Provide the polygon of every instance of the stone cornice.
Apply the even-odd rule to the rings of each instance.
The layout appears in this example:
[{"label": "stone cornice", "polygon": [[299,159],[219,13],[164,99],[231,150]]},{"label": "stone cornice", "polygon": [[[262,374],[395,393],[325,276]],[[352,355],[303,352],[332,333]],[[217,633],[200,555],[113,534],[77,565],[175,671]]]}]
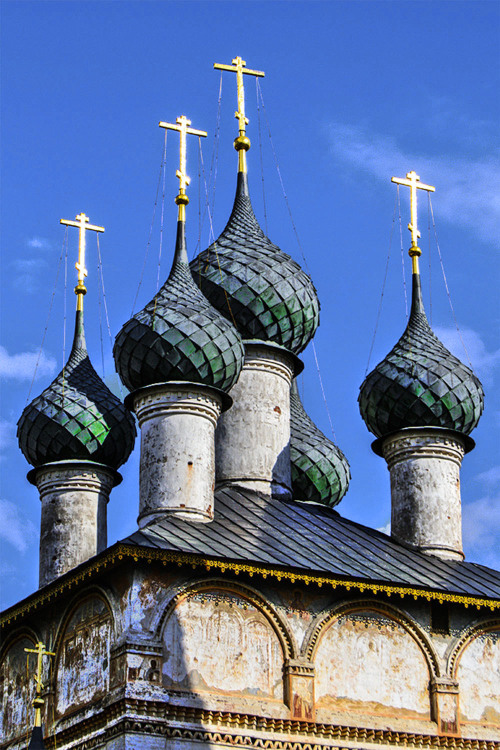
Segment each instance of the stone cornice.
[{"label": "stone cornice", "polygon": [[171,705],[156,701],[121,699],[92,717],[61,731],[55,736],[51,732],[44,742],[48,750],[70,742],[80,750],[91,750],[102,746],[103,742],[130,732],[169,739],[182,739],[227,746],[258,748],[269,750],[320,750],[335,748],[355,747],[402,746],[410,748],[448,748],[452,750],[500,750],[500,743],[493,740],[478,739],[445,735],[416,733],[366,727],[319,723],[312,721],[288,719],[278,719],[243,713],[215,711],[205,709]]}]

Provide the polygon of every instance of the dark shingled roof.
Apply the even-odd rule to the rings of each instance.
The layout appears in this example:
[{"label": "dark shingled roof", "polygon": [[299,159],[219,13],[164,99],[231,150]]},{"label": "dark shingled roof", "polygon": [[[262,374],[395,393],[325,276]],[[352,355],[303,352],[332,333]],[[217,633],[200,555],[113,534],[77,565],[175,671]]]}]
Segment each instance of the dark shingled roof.
[{"label": "dark shingled roof", "polygon": [[237,380],[243,364],[244,352],[242,341],[233,325],[211,306],[192,280],[187,258],[185,236],[185,222],[179,221],[177,227],[176,247],[172,268],[166,281],[155,297],[123,326],[116,338],[113,351],[116,367],[122,381],[130,391],[154,384],[169,381],[195,382],[225,390],[229,390]]},{"label": "dark shingled roof", "polygon": [[291,430],[290,447],[292,490],[294,495],[306,501],[311,501],[334,507],[341,501],[348,489],[350,478],[350,470],[348,462],[341,450],[321,432],[304,410],[295,380],[294,379],[290,394],[290,426]]},{"label": "dark shingled roof", "polygon": [[212,305],[229,320],[234,321],[243,339],[248,340],[256,339],[273,342],[297,354],[301,352],[312,338],[319,324],[319,301],[311,279],[292,258],[269,240],[260,227],[253,211],[248,188],[247,175],[239,172],[236,195],[232,212],[225,228],[217,240],[207,249],[201,252],[190,264],[193,278]]},{"label": "dark shingled roof", "polygon": [[126,544],[273,567],[287,568],[312,574],[398,586],[492,599],[500,598],[500,572],[472,563],[446,561],[405,548],[383,533],[341,517],[337,512],[319,505],[273,499],[244,488],[228,487],[216,489],[214,521],[207,523],[196,523],[171,517],[152,523],[122,541]]},{"label": "dark shingled roof", "polygon": [[420,276],[413,273],[412,309],[406,330],[391,351],[366,378],[361,386],[358,400],[361,414],[369,430],[379,438],[407,427],[439,427],[454,430],[468,435],[477,424],[483,410],[484,396],[481,383],[471,370],[448,351],[435,335],[429,325],[422,302]]},{"label": "dark shingled roof", "polygon": [[66,460],[87,460],[103,464],[116,469],[127,460],[133,448],[136,434],[134,419],[119,399],[110,391],[92,366],[86,347],[84,329],[83,311],[77,311],[73,346],[66,365],[51,384],[25,408],[18,422],[18,438],[20,447],[27,460],[35,467],[51,462]]}]

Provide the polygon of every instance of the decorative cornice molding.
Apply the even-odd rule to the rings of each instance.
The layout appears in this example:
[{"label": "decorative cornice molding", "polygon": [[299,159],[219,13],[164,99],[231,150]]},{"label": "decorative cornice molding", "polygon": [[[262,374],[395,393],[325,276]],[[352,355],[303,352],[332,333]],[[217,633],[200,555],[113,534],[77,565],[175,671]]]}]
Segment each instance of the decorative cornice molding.
[{"label": "decorative cornice molding", "polygon": [[[71,741],[80,750],[91,750],[102,746],[104,742],[129,732],[172,739],[176,738],[206,743],[271,750],[335,750],[361,743],[365,746],[403,746],[413,748],[445,748],[451,750],[500,750],[500,743],[496,741],[444,735],[416,733],[366,727],[347,726],[292,719],[278,719],[250,714],[216,711],[205,709],[177,706],[145,700],[121,699],[100,713],[54,735],[50,735],[45,741],[47,749],[51,750]],[[105,726],[112,721],[112,726]]]},{"label": "decorative cornice molding", "polygon": [[94,576],[125,559],[130,559],[136,562],[140,559],[149,562],[158,561],[165,565],[172,563],[179,567],[188,566],[194,569],[201,567],[208,571],[215,570],[223,574],[227,572],[237,575],[242,574],[280,581],[300,582],[306,585],[326,586],[334,590],[339,588],[349,591],[353,590],[376,595],[380,593],[390,596],[394,594],[403,598],[409,596],[415,599],[433,600],[461,604],[466,608],[470,606],[489,608],[491,611],[500,610],[500,600],[401,586],[315,575],[293,571],[248,564],[154,548],[140,547],[118,543],[104,552],[53,582],[31,596],[26,600],[5,611],[0,618],[0,626],[9,625],[20,617],[32,613],[40,606],[71,590]]},{"label": "decorative cornice molding", "polygon": [[142,389],[134,393],[133,407],[141,427],[149,420],[172,415],[194,415],[208,420],[215,428],[222,409],[222,400],[219,394],[214,390],[197,388],[195,384],[190,391],[188,387],[182,388],[172,388],[164,387]]}]

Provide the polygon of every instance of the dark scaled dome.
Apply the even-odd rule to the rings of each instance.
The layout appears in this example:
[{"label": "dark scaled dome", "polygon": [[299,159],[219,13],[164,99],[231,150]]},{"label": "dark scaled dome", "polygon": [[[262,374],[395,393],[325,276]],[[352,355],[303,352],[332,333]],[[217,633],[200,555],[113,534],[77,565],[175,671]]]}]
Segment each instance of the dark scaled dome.
[{"label": "dark scaled dome", "polygon": [[347,491],[350,479],[350,468],[344,454],[316,427],[303,408],[295,381],[293,381],[290,396],[290,422],[291,430],[290,447],[293,499],[304,501],[312,501],[333,507],[339,503]]},{"label": "dark scaled dome", "polygon": [[361,386],[358,400],[361,414],[369,430],[378,437],[409,427],[438,427],[454,430],[468,435],[478,423],[484,404],[484,394],[481,383],[472,371],[446,349],[430,328],[422,303],[420,275],[413,273],[412,309],[407,327],[402,336],[391,351],[366,378]]},{"label": "dark scaled dome", "polygon": [[257,339],[276,343],[297,354],[301,352],[314,335],[319,323],[319,301],[312,281],[299,265],[267,238],[258,223],[251,204],[246,173],[239,172],[235,201],[229,221],[219,238],[207,249],[199,254],[190,264],[194,280],[214,307],[228,319],[234,321],[243,339]]},{"label": "dark scaled dome", "polygon": [[166,282],[155,297],[123,326],[116,338],[113,352],[117,370],[125,386],[130,390],[168,381],[183,381],[199,383],[228,391],[236,381],[243,365],[244,351],[241,339],[234,326],[213,308],[194,283],[189,269],[185,241],[185,222],[179,221],[177,227],[176,251],[171,271]]},{"label": "dark scaled dome", "polygon": [[116,469],[126,461],[133,448],[136,434],[135,421],[122,403],[107,387],[93,368],[87,352],[84,333],[83,311],[78,310],[76,314],[75,333],[72,349],[67,364],[51,384],[25,408],[18,423],[18,438],[20,447],[28,462],[37,467],[46,463],[64,460],[89,460]]}]

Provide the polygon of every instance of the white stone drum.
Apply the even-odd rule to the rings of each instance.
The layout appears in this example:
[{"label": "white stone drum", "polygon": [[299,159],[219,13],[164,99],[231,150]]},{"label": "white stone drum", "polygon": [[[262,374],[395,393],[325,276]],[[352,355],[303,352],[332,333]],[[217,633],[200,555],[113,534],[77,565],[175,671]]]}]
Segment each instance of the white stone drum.
[{"label": "white stone drum", "polygon": [[245,342],[245,361],[238,380],[229,393],[234,401],[232,408],[221,416],[216,431],[216,476],[218,485],[236,485],[283,497],[291,497],[290,432],[290,386],[298,360],[294,355],[277,346]]},{"label": "white stone drum", "polygon": [[396,539],[417,548],[421,551],[447,559],[463,560],[464,556],[462,549],[461,497],[460,492],[460,467],[469,439],[455,432],[430,428],[408,428],[381,440],[381,451],[387,462],[391,484],[391,535]]},{"label": "white stone drum", "polygon": [[214,518],[215,451],[214,440],[215,429],[226,395],[216,389],[192,383],[180,383],[176,382],[149,386],[132,393],[133,408],[138,418],[141,432],[140,483],[140,502],[138,522],[141,528],[152,521],[169,514],[195,521],[207,522]]},{"label": "white stone drum", "polygon": [[121,482],[121,476],[114,470],[103,465],[86,461],[62,461],[43,465],[29,472],[28,477],[38,488],[42,505],[41,518],[39,585],[43,586],[107,548],[107,505],[112,487]]}]

